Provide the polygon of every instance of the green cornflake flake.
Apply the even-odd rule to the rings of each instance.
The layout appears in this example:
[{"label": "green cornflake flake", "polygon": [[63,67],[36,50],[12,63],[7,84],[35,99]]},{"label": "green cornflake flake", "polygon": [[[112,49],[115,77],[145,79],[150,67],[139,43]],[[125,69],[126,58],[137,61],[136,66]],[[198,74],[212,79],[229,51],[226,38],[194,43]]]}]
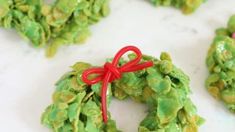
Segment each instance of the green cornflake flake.
[{"label": "green cornflake flake", "polygon": [[90,118],[88,118],[85,129],[87,132],[99,132],[99,128],[98,130],[93,122]]},{"label": "green cornflake flake", "polygon": [[91,67],[92,66],[88,63],[80,62],[78,62],[72,66],[73,70],[75,70],[77,72],[82,72],[87,69]]},{"label": "green cornflake flake", "polygon": [[86,132],[85,127],[83,122],[79,120],[77,126],[77,130],[72,130],[75,132]]},{"label": "green cornflake flake", "polygon": [[114,95],[117,99],[122,100],[128,97],[128,93],[127,95],[122,89],[118,88],[114,88],[115,92],[114,90]]},{"label": "green cornflake flake", "polygon": [[71,124],[66,124],[57,131],[61,132],[72,132],[73,128]]},{"label": "green cornflake flake", "polygon": [[[158,100],[157,115],[159,119],[160,123],[160,124],[164,124],[172,121],[176,118],[177,114],[177,113],[181,108],[182,110],[183,104],[179,101],[178,97],[182,95],[178,94],[176,94],[174,90],[170,91],[173,93],[167,94],[164,98],[164,95],[163,97],[159,97]],[[172,95],[173,94],[173,97]]]},{"label": "green cornflake flake", "polygon": [[167,52],[162,52],[160,56],[161,61],[162,60],[165,60],[172,61],[171,57],[170,56]]},{"label": "green cornflake flake", "polygon": [[149,131],[146,127],[140,126],[138,129],[139,132],[149,132]]},{"label": "green cornflake flake", "polygon": [[10,9],[10,5],[12,4],[12,0],[0,0],[0,4],[1,2],[0,7],[0,19],[4,17],[9,13]]},{"label": "green cornflake flake", "polygon": [[185,103],[184,108],[185,112],[190,116],[191,116],[195,115],[197,111],[196,112],[196,107],[195,106],[192,102],[191,100],[187,100]]},{"label": "green cornflake flake", "polygon": [[165,74],[167,74],[171,72],[173,68],[173,66],[171,62],[167,60],[163,60],[162,62],[161,60],[160,67],[160,71]]},{"label": "green cornflake flake", "polygon": [[139,131],[142,130],[146,130],[151,131],[158,130],[159,124],[160,126],[156,113],[156,111],[153,111],[149,113],[148,114],[143,120],[143,122],[142,120],[139,127]]},{"label": "green cornflake flake", "polygon": [[68,108],[68,117],[70,122],[74,122],[73,123],[74,128],[79,129],[77,128],[78,126],[78,120],[80,120],[76,117],[79,117],[81,111],[82,101],[84,98],[86,93],[85,92],[81,92],[77,94],[76,102],[75,100],[74,103],[70,104]]},{"label": "green cornflake flake", "polygon": [[89,27],[93,24],[98,22],[102,18],[109,14],[109,0],[57,0],[52,4],[47,4],[41,0],[0,0],[0,27],[7,28],[12,28],[16,30],[24,38],[30,41],[34,47],[46,47],[46,57],[53,57],[56,53],[58,48],[63,45],[74,44],[80,44],[85,42],[90,35]]},{"label": "green cornflake flake", "polygon": [[82,107],[82,114],[87,115],[85,116],[90,117],[97,116],[98,115],[99,116],[101,114],[100,109],[95,102],[94,102],[90,100]]},{"label": "green cornflake flake", "polygon": [[55,92],[53,98],[54,102],[56,102],[69,103],[73,102],[74,99],[75,101],[76,96],[73,92],[65,91],[58,91],[60,92]]},{"label": "green cornflake flake", "polygon": [[71,121],[76,120],[78,114],[78,110],[79,104],[78,103],[74,103],[70,105],[68,109],[68,116],[70,121],[73,122]]},{"label": "green cornflake flake", "polygon": [[181,9],[184,14],[189,14],[194,12],[202,3],[206,1],[207,0],[149,0],[156,6],[173,6],[173,7]]},{"label": "green cornflake flake", "polygon": [[206,63],[210,74],[206,81],[206,87],[210,94],[217,99],[222,100],[227,108],[232,112],[235,113],[235,40],[234,36],[235,30],[235,15],[234,15],[230,17],[230,18],[227,25],[227,28],[220,28],[216,30],[216,35],[212,44],[208,52],[206,60]]},{"label": "green cornflake flake", "polygon": [[[181,132],[182,131],[181,127],[178,127],[180,126],[176,123],[172,123],[168,125],[166,129],[166,132]],[[193,132],[193,131],[192,130],[192,132]]]},{"label": "green cornflake flake", "polygon": [[[108,85],[107,100],[108,107],[111,102],[113,97],[122,100],[130,98],[134,101],[144,103],[149,107],[148,114],[141,122],[138,128],[138,132],[197,132],[199,126],[205,121],[197,115],[196,108],[189,97],[190,90],[189,89],[189,78],[178,68],[172,64],[169,54],[162,52],[160,60],[150,56],[144,55],[141,62],[152,60],[154,62],[154,66],[140,71],[123,74],[121,79],[115,81]],[[56,89],[53,98],[53,103],[49,106],[47,108],[42,115],[42,124],[43,124],[57,132],[102,132],[121,132],[117,127],[109,112],[107,124],[104,124],[102,117],[100,97],[101,87],[101,83],[98,83],[91,86],[87,85],[82,81],[81,76],[84,70],[94,66],[88,63],[79,62],[71,67],[73,70],[65,74],[56,84]],[[222,97],[226,100],[232,101],[232,93],[224,91]],[[119,64],[121,65],[134,58],[134,54],[130,54],[127,59],[122,58]],[[111,61],[113,59],[107,59],[107,61]],[[231,109],[235,106],[230,105]]]}]

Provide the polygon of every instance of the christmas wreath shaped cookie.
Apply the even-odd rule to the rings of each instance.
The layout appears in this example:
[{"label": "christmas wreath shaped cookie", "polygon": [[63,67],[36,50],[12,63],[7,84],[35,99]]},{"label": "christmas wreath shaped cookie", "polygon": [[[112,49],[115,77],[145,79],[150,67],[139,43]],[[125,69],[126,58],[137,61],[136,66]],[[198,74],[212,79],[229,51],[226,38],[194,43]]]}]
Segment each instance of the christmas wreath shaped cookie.
[{"label": "christmas wreath shaped cookie", "polygon": [[[0,0],[0,27],[9,28],[15,29],[18,32],[25,38],[31,42],[33,47],[46,47],[46,53],[47,57],[53,57],[61,45],[76,44],[83,43],[87,38],[90,35],[89,26],[93,24],[98,22],[101,18],[107,16],[109,13],[109,0],[57,0],[52,4],[47,4],[42,0]],[[173,6],[182,10],[186,14],[194,12],[202,3],[205,0],[150,0],[154,5]]]},{"label": "christmas wreath shaped cookie", "polygon": [[230,111],[235,113],[235,15],[233,15],[228,22],[228,24],[227,28],[220,28],[216,30],[216,36],[208,52],[208,53],[206,61],[210,74],[207,80],[206,81],[206,86],[208,91],[217,99],[219,99],[223,101],[226,106]]},{"label": "christmas wreath shaped cookie", "polygon": [[[150,56],[142,55],[138,48],[131,46],[127,46],[120,50],[117,54],[114,59],[108,59],[108,62],[102,67],[95,67],[88,63],[79,62],[72,66],[73,70],[64,75],[56,84],[56,90],[53,95],[53,103],[47,107],[42,116],[42,123],[51,128],[56,132],[116,132],[120,131],[116,126],[115,121],[111,119],[111,115],[106,109],[106,105],[109,105],[114,97],[121,100],[128,98],[130,98],[138,102],[147,104],[149,108],[147,116],[142,120],[138,128],[138,132],[160,132],[164,131],[169,132],[195,132],[198,130],[198,126],[203,122],[203,119],[197,115],[195,107],[188,96],[190,91],[189,86],[189,78],[179,69],[172,64],[170,56],[166,53],[161,54],[160,60]],[[128,55],[128,60],[123,58],[122,55],[129,51],[133,51],[135,53]]]},{"label": "christmas wreath shaped cookie", "polygon": [[31,42],[34,47],[47,47],[47,56],[51,57],[55,54],[58,47],[62,45],[71,44],[83,43],[90,34],[89,27],[92,24],[96,23],[103,17],[108,15],[109,11],[109,0],[57,0],[52,4],[47,4],[42,0],[0,0],[0,27],[11,28],[15,29],[25,38]]}]

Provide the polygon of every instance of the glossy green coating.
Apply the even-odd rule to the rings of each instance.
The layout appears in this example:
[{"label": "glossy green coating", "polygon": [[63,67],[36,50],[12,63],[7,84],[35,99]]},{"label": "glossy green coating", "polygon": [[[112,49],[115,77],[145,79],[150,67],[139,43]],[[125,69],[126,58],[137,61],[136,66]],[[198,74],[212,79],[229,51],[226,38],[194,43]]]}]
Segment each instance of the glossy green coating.
[{"label": "glossy green coating", "polygon": [[[160,60],[150,56],[144,55],[141,61],[143,62],[151,60],[154,62],[154,66],[144,70],[128,73],[124,73],[121,79],[115,81],[108,86],[107,98],[108,100],[108,107],[114,97],[120,100],[124,100],[130,98],[137,102],[144,103],[148,106],[148,114],[141,122],[138,128],[138,132],[197,132],[199,125],[203,123],[203,119],[197,115],[196,108],[189,98],[190,91],[189,86],[189,78],[179,69],[173,65],[170,56],[166,53],[162,53]],[[45,111],[42,116],[42,123],[56,132],[120,132],[116,126],[116,124],[109,113],[108,123],[104,125],[101,113],[100,91],[101,85],[100,83],[90,86],[81,81],[81,75],[85,69],[93,67],[90,63],[79,62],[72,66],[73,70],[65,74],[56,84],[56,90],[53,95],[53,102]],[[124,64],[128,60],[121,59],[120,65]],[[136,55],[130,54],[128,59],[132,59]],[[109,62],[112,59],[108,59]]]},{"label": "glossy green coating", "polygon": [[184,14],[189,14],[194,12],[205,0],[149,0],[156,6],[173,6],[173,7],[181,9]]},{"label": "glossy green coating", "polygon": [[109,15],[109,0],[57,0],[52,4],[47,4],[42,1],[44,0],[0,0],[0,26],[6,28],[11,28],[15,29],[25,38],[31,42],[34,47],[46,47],[46,56],[50,57],[54,56],[59,46],[63,45],[74,44],[79,44],[84,43],[89,35],[90,37],[89,26],[99,21],[103,17]]},{"label": "glossy green coating", "polygon": [[206,86],[208,90],[215,98],[223,101],[225,105],[230,111],[235,113],[235,40],[232,36],[235,31],[235,15],[230,18],[230,19],[228,23],[228,27],[226,28],[221,28],[216,30],[216,36],[208,52],[207,58],[206,61],[210,74],[206,81]]}]

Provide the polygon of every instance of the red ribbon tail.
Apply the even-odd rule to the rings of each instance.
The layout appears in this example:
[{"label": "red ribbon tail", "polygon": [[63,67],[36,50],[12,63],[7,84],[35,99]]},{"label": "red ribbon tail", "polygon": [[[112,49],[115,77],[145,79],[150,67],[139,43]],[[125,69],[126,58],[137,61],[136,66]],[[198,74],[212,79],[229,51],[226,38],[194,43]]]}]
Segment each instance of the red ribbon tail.
[{"label": "red ribbon tail", "polygon": [[107,123],[108,119],[107,114],[107,101],[106,96],[107,98],[106,94],[107,95],[108,84],[109,82],[108,81],[111,75],[110,73],[106,74],[105,78],[102,84],[101,97],[101,103],[102,107],[101,105],[102,115],[104,123]]}]

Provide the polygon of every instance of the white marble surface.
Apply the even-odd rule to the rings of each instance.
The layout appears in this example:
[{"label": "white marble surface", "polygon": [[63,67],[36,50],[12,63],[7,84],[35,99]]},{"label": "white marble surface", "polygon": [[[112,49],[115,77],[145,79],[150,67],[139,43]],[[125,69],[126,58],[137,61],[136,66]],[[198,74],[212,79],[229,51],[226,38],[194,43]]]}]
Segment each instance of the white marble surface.
[{"label": "white marble surface", "polygon": [[[173,57],[174,63],[185,71],[191,78],[191,85],[192,91],[191,98],[198,108],[198,113],[206,119],[206,123],[200,128],[200,132],[231,132],[235,130],[235,115],[231,114],[223,107],[222,103],[216,101],[208,94],[204,87],[204,81],[208,74],[204,63],[207,50],[214,36],[214,30],[218,27],[225,26],[229,16],[235,13],[235,0],[208,0],[196,13],[189,16],[182,15],[180,11],[170,8],[155,8],[145,0],[111,0],[111,7],[112,10],[111,15],[92,27],[92,35],[85,45],[65,47],[61,48],[57,56],[52,59],[45,59],[43,49],[35,49],[31,47],[13,31],[0,29],[0,120],[0,128],[2,132],[13,132],[17,131],[28,132],[49,132],[49,130],[40,124],[40,115],[45,108],[51,101],[51,96],[54,89],[54,84],[64,72],[71,70],[68,67],[78,61],[86,61],[95,64],[102,64],[105,58],[114,55],[117,50],[128,44],[136,45],[146,54],[158,56],[162,50],[169,52]],[[124,102],[113,101],[111,110],[114,118],[117,120],[117,125],[125,132],[135,132],[140,121],[144,116],[145,107],[130,101]]]}]

